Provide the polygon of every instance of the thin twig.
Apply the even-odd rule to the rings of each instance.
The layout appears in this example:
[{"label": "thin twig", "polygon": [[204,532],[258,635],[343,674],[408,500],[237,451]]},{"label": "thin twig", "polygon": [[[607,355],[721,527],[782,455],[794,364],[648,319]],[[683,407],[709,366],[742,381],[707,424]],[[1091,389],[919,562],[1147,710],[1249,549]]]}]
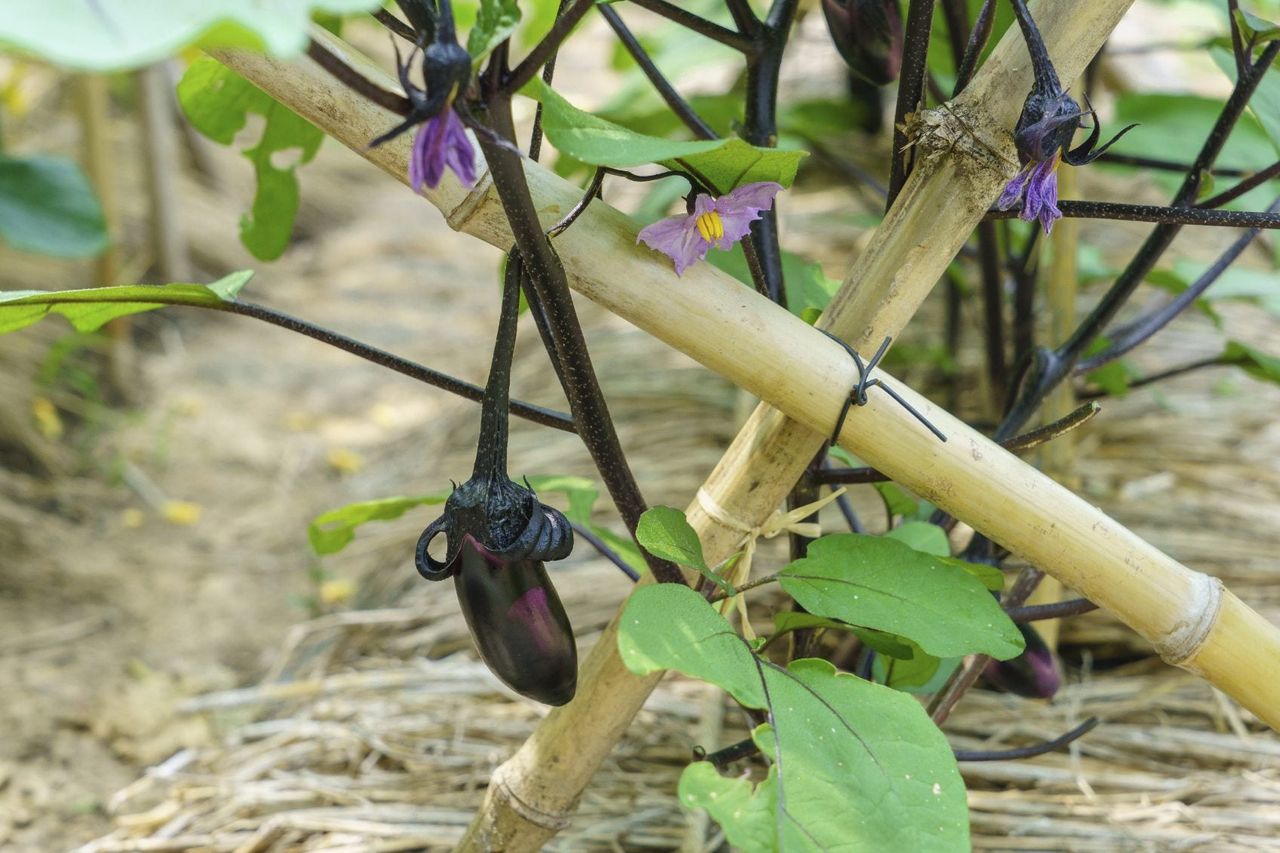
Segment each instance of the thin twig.
[{"label": "thin twig", "polygon": [[698,138],[710,140],[719,137],[693,109],[661,72],[619,15],[609,3],[597,5],[598,10],[613,29],[624,47],[669,107]]},{"label": "thin twig", "polygon": [[747,56],[752,56],[756,53],[757,41],[743,34],[714,23],[664,0],[631,0],[633,4],[661,16],[701,35],[735,49]]},{"label": "thin twig", "polygon": [[1099,723],[1098,717],[1090,717],[1082,723],[1064,734],[1052,740],[1023,747],[1001,750],[953,750],[956,760],[963,762],[997,761],[1025,759],[1049,753],[1068,745],[1095,728]]},{"label": "thin twig", "polygon": [[907,161],[908,140],[904,129],[907,115],[917,110],[921,104],[927,70],[928,48],[935,0],[910,0],[905,24],[901,74],[894,120],[893,149],[886,210],[890,208],[904,185],[908,174]]},{"label": "thin twig", "polygon": [[1011,607],[1006,609],[1006,614],[1014,623],[1023,623],[1081,615],[1099,609],[1097,605],[1085,598],[1077,598],[1064,601],[1046,604]]}]

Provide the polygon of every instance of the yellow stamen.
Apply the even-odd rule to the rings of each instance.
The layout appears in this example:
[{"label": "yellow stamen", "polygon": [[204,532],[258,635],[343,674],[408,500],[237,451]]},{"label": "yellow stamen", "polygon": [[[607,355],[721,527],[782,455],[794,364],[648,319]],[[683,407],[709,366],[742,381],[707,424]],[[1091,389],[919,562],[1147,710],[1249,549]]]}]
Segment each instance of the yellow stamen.
[{"label": "yellow stamen", "polygon": [[718,211],[713,211],[699,215],[696,221],[696,227],[704,240],[711,243],[721,240],[724,236],[724,226]]}]

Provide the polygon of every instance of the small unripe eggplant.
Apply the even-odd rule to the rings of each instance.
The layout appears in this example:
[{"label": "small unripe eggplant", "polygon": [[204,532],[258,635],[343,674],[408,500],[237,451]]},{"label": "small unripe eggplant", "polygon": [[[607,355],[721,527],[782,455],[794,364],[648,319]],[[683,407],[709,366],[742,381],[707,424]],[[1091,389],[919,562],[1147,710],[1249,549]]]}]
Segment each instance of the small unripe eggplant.
[{"label": "small unripe eggplant", "polygon": [[833,43],[851,71],[860,77],[878,86],[886,85],[896,79],[900,73],[903,44],[902,22],[897,0],[822,0],[822,7]]},{"label": "small unripe eggplant", "polygon": [[471,536],[465,535],[458,553],[454,581],[459,603],[482,660],[504,684],[524,696],[551,705],[563,705],[572,699],[576,690],[577,652],[572,628],[541,560],[524,558],[507,561],[485,548]]},{"label": "small unripe eggplant", "polygon": [[1024,638],[1026,646],[1023,654],[1006,661],[991,661],[984,672],[986,679],[1002,690],[1024,697],[1046,699],[1052,698],[1060,688],[1062,677],[1055,655],[1047,646],[1036,629],[1029,624],[1019,624],[1018,627]]}]

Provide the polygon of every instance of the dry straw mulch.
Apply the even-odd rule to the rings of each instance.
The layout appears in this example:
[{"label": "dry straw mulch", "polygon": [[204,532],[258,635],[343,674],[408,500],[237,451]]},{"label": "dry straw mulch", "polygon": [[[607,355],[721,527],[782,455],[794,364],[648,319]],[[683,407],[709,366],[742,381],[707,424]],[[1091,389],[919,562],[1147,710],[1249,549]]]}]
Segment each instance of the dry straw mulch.
[{"label": "dry straw mulch", "polygon": [[[417,583],[376,609],[332,614],[296,627],[271,674],[255,687],[193,697],[183,710],[204,716],[227,734],[216,746],[179,752],[117,795],[110,804],[118,828],[84,851],[375,851],[446,849],[461,836],[493,770],[527,735],[544,711],[505,692],[474,658],[451,592]],[[1067,751],[1030,760],[966,764],[975,847],[996,850],[1280,850],[1280,739],[1205,683],[1153,660],[1139,639],[1104,614],[1091,614],[1066,626],[1069,683],[1050,704],[978,690],[967,698],[946,726],[957,748],[1017,746],[1056,736],[1093,714],[1102,724]],[[1110,403],[1081,445],[1081,487],[1140,532],[1199,568],[1213,571],[1272,619],[1279,617],[1274,556],[1280,548],[1280,530],[1270,521],[1280,492],[1280,429],[1271,422],[1280,393],[1233,377],[1212,396],[1205,389],[1222,378],[1192,377],[1153,394]],[[663,682],[588,790],[576,818],[553,846],[563,850],[716,850],[724,839],[676,804],[674,786],[695,745],[720,746],[744,736],[744,718],[706,686],[673,675]],[[612,568],[587,560],[555,572],[585,651],[625,594],[625,584]],[[725,414],[725,396],[707,393],[662,417]],[[1173,330],[1150,359],[1204,347],[1194,331]],[[373,528],[361,536],[373,553],[404,548],[405,531],[381,534]],[[626,438],[644,445],[645,418],[639,416]],[[517,453],[539,454],[555,457],[555,446],[527,444]],[[629,343],[603,341],[606,354]]]}]

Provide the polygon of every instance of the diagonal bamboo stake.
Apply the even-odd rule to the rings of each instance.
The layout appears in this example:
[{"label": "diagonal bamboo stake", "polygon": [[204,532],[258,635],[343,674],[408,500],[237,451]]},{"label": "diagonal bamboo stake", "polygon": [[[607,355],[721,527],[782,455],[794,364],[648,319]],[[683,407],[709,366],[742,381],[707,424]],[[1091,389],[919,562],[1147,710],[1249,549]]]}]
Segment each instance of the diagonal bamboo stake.
[{"label": "diagonal bamboo stake", "polygon": [[[1169,660],[1202,673],[1274,725],[1280,725],[1280,688],[1251,679],[1250,660],[1280,657],[1280,633],[1206,576],[1189,571],[960,423],[903,389],[952,439],[944,446],[879,395],[851,416],[840,441],[871,463],[1078,588],[1154,641]],[[765,464],[751,469],[722,464],[707,483],[712,499],[746,524],[759,523],[790,485],[788,454],[792,445],[806,445],[806,461],[820,440],[813,432],[830,426],[854,372],[841,348],[717,271],[702,264],[675,283],[664,263],[634,246],[635,224],[604,204],[594,204],[581,224],[556,241],[578,290],[798,417],[800,426],[762,408],[745,428],[734,448],[756,441],[743,458]],[[853,318],[867,304],[870,321],[851,340],[873,339],[905,322],[911,311],[895,311],[897,300],[921,298],[1013,168],[998,152],[1008,143],[969,139],[968,130],[982,130],[975,105],[963,103],[931,119],[935,142],[967,154],[955,163],[943,158],[918,170],[862,265],[856,287],[833,304],[832,315]],[[565,822],[579,793],[658,678],[637,679],[623,670],[613,649],[613,626],[584,665],[578,699],[551,714],[522,750],[496,773],[489,798],[464,846],[535,850]],[[285,64],[248,54],[221,54],[228,64],[357,150],[394,119],[336,86],[312,63]],[[1097,0],[1086,9],[1075,3],[1070,16],[1049,8],[1039,13],[1051,49],[1064,44],[1060,68],[1074,76],[1129,4],[1120,0]],[[452,183],[429,195],[455,227],[504,247],[511,240],[499,207],[483,185],[469,196]],[[992,77],[976,80],[971,93],[1030,84],[1024,58],[1006,42],[991,57]],[[550,223],[577,199],[577,190],[531,164],[527,170],[533,192]],[[735,549],[742,534],[695,511],[692,516],[711,555]],[[408,142],[363,154],[404,181]],[[998,128],[1011,126],[1017,110],[996,100]],[[893,296],[880,311],[872,290]],[[716,497],[745,495],[731,506]],[[387,79],[366,66],[362,70],[374,79]],[[774,454],[759,460],[759,450],[770,447]]]}]

